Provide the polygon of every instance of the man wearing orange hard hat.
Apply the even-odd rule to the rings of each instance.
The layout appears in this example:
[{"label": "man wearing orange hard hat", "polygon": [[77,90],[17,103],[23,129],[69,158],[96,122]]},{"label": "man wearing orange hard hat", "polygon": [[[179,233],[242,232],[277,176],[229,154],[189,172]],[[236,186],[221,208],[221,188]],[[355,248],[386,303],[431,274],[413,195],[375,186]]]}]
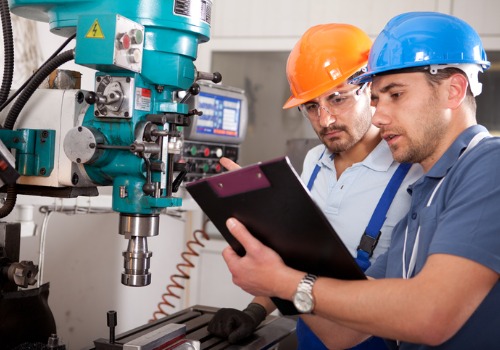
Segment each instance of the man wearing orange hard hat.
[{"label": "man wearing orange hard hat", "polygon": [[[394,161],[387,143],[381,140],[378,128],[372,125],[372,110],[370,106],[370,87],[366,84],[357,85],[347,84],[348,80],[364,72],[372,42],[365,32],[353,25],[333,23],[315,26],[306,31],[289,55],[286,70],[291,96],[284,105],[284,109],[298,107],[303,116],[308,119],[322,143],[309,151],[305,157],[302,178],[313,197],[362,269],[366,270],[376,258],[388,249],[393,227],[409,209],[410,197],[406,191],[407,187],[422,175],[421,167],[398,163]],[[249,336],[275,307],[270,298],[256,296],[244,311],[228,308],[220,309],[209,324],[208,330],[214,334],[225,338],[234,343]],[[299,317],[296,330],[299,350],[327,349]],[[306,299],[317,276],[307,275],[296,290]],[[387,349],[380,338],[372,338],[355,349]],[[294,301],[297,312],[306,314],[311,312],[313,305],[302,298]]]}]

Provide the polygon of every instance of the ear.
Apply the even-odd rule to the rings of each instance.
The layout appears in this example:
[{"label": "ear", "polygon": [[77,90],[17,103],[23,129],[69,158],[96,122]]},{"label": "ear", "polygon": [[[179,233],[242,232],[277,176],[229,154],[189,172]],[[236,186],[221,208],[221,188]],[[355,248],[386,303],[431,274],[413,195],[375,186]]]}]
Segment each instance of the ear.
[{"label": "ear", "polygon": [[372,82],[368,82],[366,87],[365,90],[368,94],[369,96],[371,93]]},{"label": "ear", "polygon": [[447,104],[449,109],[456,109],[461,105],[464,100],[467,93],[468,86],[468,82],[467,78],[463,75],[459,73],[453,75],[449,78],[448,91],[448,99]]}]

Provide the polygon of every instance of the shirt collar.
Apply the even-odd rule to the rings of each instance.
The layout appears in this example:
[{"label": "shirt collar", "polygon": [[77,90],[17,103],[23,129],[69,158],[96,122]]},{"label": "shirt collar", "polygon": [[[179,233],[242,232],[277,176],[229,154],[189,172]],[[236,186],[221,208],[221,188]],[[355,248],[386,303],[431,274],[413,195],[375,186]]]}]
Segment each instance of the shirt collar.
[{"label": "shirt collar", "polygon": [[[394,160],[388,145],[383,139],[375,148],[360,164],[369,168],[375,171],[388,171]],[[322,165],[333,169],[333,161],[335,154],[331,153],[327,148],[319,160]]]},{"label": "shirt collar", "polygon": [[486,132],[487,130],[484,126],[480,125],[473,125],[463,131],[446,151],[428,172],[426,175],[428,177],[441,178],[445,176],[448,172],[450,168],[454,165],[462,153],[467,147],[470,142],[474,136],[480,132]]}]

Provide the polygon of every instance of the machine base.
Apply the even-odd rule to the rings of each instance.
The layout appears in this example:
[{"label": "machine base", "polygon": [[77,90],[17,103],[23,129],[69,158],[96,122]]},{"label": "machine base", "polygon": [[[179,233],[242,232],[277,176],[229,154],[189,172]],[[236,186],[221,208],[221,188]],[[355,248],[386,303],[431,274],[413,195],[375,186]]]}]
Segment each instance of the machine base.
[{"label": "machine base", "polygon": [[[167,329],[166,325],[171,324],[184,324],[186,327],[185,339],[201,343],[201,349],[213,350],[226,349],[236,350],[241,349],[255,350],[264,349],[273,349],[288,350],[296,349],[295,330],[296,320],[292,318],[272,316],[268,316],[261,324],[252,336],[243,341],[238,345],[230,344],[226,341],[214,336],[207,331],[206,326],[218,309],[213,307],[196,305],[146,325],[134,329],[116,336],[114,344],[103,338],[94,341],[94,347],[87,348],[90,350],[112,350],[133,348],[138,350],[157,349],[157,345],[145,344],[141,346],[129,347],[126,343],[132,343],[139,338],[147,338],[148,335],[163,327]],[[187,347],[178,347],[177,349],[188,349]],[[175,347],[168,347],[165,349],[176,349]],[[161,350],[165,347],[159,347]]]}]

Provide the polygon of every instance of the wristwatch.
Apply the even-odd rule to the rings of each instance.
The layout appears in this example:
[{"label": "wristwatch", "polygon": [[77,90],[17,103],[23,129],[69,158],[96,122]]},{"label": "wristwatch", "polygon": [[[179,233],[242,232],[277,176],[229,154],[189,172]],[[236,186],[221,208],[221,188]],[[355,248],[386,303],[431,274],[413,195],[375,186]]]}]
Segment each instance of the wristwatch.
[{"label": "wristwatch", "polygon": [[311,274],[307,273],[303,278],[298,285],[296,292],[294,296],[293,301],[295,308],[301,313],[311,313],[314,308],[314,299],[312,293],[312,288],[318,276]]}]

